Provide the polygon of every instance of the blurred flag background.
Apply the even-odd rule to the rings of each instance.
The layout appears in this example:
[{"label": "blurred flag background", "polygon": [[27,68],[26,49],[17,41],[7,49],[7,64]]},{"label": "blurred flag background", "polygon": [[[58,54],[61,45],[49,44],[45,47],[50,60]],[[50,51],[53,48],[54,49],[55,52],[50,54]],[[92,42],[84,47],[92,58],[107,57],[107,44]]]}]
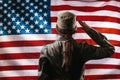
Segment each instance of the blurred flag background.
[{"label": "blurred flag background", "polygon": [[[58,13],[64,11],[68,11],[72,12],[77,15],[77,20],[81,20],[86,22],[91,27],[105,35],[109,40],[115,47],[115,53],[111,58],[107,58],[98,60],[92,60],[87,62],[85,66],[85,80],[115,80],[119,80],[120,78],[120,0],[0,0],[0,80],[37,80],[38,70],[38,60],[40,55],[40,51],[43,45],[55,41],[58,37],[57,33],[55,29],[57,17]],[[89,44],[96,45],[94,41],[92,41],[88,35],[81,29],[81,27],[77,22],[77,26],[78,28],[77,33],[73,35],[77,42],[82,42],[80,41],[86,40]]]}]

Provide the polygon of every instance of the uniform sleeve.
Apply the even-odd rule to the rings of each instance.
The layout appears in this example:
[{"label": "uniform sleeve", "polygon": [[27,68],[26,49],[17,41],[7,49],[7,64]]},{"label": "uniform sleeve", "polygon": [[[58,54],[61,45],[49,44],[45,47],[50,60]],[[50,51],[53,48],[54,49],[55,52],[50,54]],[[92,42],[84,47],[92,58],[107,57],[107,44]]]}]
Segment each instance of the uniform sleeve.
[{"label": "uniform sleeve", "polygon": [[93,29],[91,29],[85,32],[100,46],[98,47],[92,45],[84,44],[82,48],[83,48],[83,50],[84,58],[88,60],[93,59],[99,59],[109,57],[113,54],[115,50],[113,45],[111,45],[105,36],[98,32]]},{"label": "uniform sleeve", "polygon": [[51,72],[50,67],[51,69],[50,63],[46,55],[46,52],[44,48],[41,52],[41,54],[39,60],[38,73],[38,80],[51,80],[51,75],[50,74]]}]

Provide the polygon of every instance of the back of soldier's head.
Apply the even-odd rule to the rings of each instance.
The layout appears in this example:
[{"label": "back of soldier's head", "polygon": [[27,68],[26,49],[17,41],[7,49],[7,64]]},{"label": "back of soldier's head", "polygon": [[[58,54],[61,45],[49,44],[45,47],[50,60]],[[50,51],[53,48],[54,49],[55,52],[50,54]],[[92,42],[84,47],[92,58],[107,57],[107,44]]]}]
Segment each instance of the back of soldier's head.
[{"label": "back of soldier's head", "polygon": [[58,33],[65,34],[71,34],[75,33],[76,29],[76,18],[75,14],[74,14],[70,12],[63,12],[59,14],[57,20],[57,29]]}]

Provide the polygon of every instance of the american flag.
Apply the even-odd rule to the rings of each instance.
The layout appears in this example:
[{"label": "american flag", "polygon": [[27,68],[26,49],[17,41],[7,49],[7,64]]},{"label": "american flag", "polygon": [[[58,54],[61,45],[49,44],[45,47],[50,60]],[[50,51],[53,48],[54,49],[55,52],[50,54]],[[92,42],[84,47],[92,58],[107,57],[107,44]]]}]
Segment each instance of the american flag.
[{"label": "american flag", "polygon": [[[0,0],[0,80],[37,80],[38,72],[38,60],[40,55],[40,51],[43,45],[55,41],[58,37],[57,33],[55,29],[57,17],[58,13],[64,11],[68,11],[72,12],[77,15],[77,20],[81,20],[86,22],[91,27],[105,35],[109,40],[115,47],[115,53],[112,57],[98,60],[92,60],[87,62],[85,66],[85,80],[116,80],[120,80],[120,0]],[[82,30],[80,25],[77,23],[78,28],[77,33],[73,35],[77,42],[79,42],[83,40],[86,40],[89,44],[96,45],[92,39]]]}]

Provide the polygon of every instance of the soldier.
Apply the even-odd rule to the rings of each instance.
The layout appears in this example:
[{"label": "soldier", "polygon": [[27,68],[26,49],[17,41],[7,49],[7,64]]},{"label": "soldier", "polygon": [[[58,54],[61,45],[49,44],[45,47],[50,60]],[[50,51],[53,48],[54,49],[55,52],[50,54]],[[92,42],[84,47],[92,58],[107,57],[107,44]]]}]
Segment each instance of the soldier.
[{"label": "soldier", "polygon": [[69,12],[63,12],[58,16],[56,28],[57,31],[60,36],[60,38],[54,42],[49,44],[45,45],[41,51],[41,53],[39,61],[38,78],[38,80],[84,80],[84,64],[89,60],[107,58],[105,57],[110,57],[114,52],[114,47],[110,44],[105,36],[91,28],[85,23],[81,21],[79,21],[79,23],[82,27],[83,30],[99,45],[99,47],[95,46],[85,43],[78,43],[74,40],[72,36],[76,31],[77,30],[76,23],[76,17],[73,13]]}]

